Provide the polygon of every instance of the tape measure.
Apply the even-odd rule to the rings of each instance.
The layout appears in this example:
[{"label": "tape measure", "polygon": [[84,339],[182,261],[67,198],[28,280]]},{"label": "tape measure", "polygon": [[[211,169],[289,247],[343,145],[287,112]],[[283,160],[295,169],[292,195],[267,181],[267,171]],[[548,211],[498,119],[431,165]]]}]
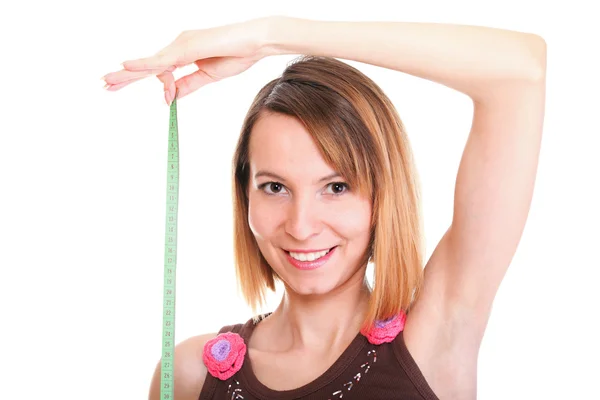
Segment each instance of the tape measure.
[{"label": "tape measure", "polygon": [[160,400],[174,400],[174,364],[175,330],[176,272],[177,250],[177,230],[179,175],[179,153],[177,111],[177,98],[178,90],[170,106],[167,176],[166,220],[165,235],[163,302],[162,348],[161,367],[161,381]]}]

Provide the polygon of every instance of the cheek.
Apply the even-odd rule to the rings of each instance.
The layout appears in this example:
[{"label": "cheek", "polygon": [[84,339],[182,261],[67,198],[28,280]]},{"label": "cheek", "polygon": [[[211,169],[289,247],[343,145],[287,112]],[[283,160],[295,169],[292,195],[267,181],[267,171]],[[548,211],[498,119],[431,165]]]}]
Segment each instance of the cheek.
[{"label": "cheek", "polygon": [[371,217],[371,208],[369,202],[350,202],[346,204],[340,204],[340,207],[335,208],[332,212],[332,221],[335,221],[336,230],[348,238],[361,236],[369,232]]},{"label": "cheek", "polygon": [[274,231],[277,224],[276,219],[277,218],[276,214],[273,210],[273,206],[268,204],[268,202],[263,201],[257,196],[250,194],[249,199],[249,203],[248,220],[250,228],[255,236],[259,239],[268,238],[272,233]]}]

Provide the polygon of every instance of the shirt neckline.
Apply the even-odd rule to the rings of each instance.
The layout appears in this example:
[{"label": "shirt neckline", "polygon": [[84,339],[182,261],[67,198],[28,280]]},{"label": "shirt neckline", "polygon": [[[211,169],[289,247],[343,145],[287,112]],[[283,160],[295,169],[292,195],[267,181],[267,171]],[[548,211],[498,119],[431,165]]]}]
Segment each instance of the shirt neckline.
[{"label": "shirt neckline", "polygon": [[[244,357],[244,361],[240,370],[240,378],[244,383],[245,389],[253,395],[266,400],[288,400],[306,396],[321,389],[334,380],[343,372],[358,355],[368,342],[366,337],[359,332],[356,336],[332,365],[322,374],[312,381],[300,387],[293,389],[281,391],[271,389],[258,380],[254,373],[248,350]],[[257,324],[263,319],[270,315],[271,312],[262,315],[256,324],[251,317],[242,327],[239,333],[247,344]]]}]

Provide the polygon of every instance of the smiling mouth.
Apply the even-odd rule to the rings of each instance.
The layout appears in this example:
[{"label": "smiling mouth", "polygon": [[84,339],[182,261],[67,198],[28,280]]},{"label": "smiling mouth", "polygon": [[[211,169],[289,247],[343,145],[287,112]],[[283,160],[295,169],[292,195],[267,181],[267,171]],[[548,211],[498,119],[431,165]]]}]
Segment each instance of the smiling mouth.
[{"label": "smiling mouth", "polygon": [[317,252],[305,253],[289,252],[286,250],[282,249],[286,254],[287,261],[293,266],[301,270],[313,270],[321,267],[325,265],[334,254],[335,250],[338,246],[335,246],[328,250],[322,250]]},{"label": "smiling mouth", "polygon": [[[318,253],[324,251],[330,252],[332,250],[337,247],[339,246],[337,245],[328,249],[320,250],[312,253]],[[285,249],[281,249],[289,255],[290,253],[291,252]]]}]

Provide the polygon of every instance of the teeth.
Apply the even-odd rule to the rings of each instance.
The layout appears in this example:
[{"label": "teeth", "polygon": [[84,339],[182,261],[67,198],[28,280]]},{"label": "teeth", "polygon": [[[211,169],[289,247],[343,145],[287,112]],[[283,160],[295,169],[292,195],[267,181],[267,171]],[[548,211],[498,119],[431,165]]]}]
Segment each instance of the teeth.
[{"label": "teeth", "polygon": [[291,257],[297,260],[302,261],[314,261],[314,260],[322,257],[327,254],[330,250],[324,250],[324,251],[313,253],[298,253],[290,252]]}]

